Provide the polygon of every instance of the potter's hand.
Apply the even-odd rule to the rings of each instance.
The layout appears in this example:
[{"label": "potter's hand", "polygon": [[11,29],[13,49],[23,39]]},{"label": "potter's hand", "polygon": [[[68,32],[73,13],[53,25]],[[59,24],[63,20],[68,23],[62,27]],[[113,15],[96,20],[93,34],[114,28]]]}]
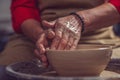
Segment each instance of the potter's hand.
[{"label": "potter's hand", "polygon": [[43,66],[47,66],[48,64],[46,56],[45,51],[48,46],[48,41],[52,38],[54,37],[54,32],[50,29],[43,31],[39,36],[38,41],[37,39],[36,45],[37,49],[35,49],[35,53],[38,59],[39,58],[42,62]]},{"label": "potter's hand", "polygon": [[76,15],[71,15],[69,16],[68,16],[57,19],[54,25],[51,25],[51,23],[46,21],[43,21],[43,25],[46,26],[52,26],[54,27],[55,37],[52,42],[51,47],[51,49],[64,50],[68,50],[75,49],[79,41],[81,34],[81,22],[78,17],[74,16]]}]

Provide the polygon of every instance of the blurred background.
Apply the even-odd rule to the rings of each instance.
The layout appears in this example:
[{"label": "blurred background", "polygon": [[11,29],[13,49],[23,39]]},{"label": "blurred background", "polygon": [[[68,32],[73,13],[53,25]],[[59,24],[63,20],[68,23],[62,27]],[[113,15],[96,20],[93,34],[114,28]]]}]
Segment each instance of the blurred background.
[{"label": "blurred background", "polygon": [[10,12],[10,8],[11,0],[0,0],[0,51],[2,51],[3,50],[5,45],[8,40],[8,38],[13,32],[13,30],[11,26],[12,26],[11,23],[11,18],[10,14],[11,16]]}]

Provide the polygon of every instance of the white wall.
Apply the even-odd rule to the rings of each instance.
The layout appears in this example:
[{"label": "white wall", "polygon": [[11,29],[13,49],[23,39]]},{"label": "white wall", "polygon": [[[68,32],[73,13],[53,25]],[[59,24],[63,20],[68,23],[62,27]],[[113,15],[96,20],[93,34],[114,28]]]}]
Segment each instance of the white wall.
[{"label": "white wall", "polygon": [[11,23],[10,10],[10,6],[11,0],[0,0],[0,30],[3,30],[12,31]]}]

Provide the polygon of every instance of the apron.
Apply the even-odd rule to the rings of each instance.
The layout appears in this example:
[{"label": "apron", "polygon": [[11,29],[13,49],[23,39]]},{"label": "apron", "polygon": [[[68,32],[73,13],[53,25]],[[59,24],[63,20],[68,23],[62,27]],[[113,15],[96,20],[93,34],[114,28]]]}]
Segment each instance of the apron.
[{"label": "apron", "polygon": [[56,1],[50,0],[38,0],[38,7],[40,11],[41,19],[44,20],[48,20],[49,21],[54,20],[60,17],[68,15],[72,12],[76,12],[82,10],[89,9],[95,7],[104,3],[104,0],[54,0]]}]

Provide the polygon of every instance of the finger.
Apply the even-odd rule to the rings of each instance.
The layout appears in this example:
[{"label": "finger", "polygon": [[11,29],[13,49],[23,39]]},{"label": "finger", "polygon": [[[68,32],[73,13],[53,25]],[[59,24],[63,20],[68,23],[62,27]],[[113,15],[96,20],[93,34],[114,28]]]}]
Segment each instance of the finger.
[{"label": "finger", "polygon": [[36,49],[35,48],[34,52],[37,58],[41,61],[40,54],[38,50]]},{"label": "finger", "polygon": [[75,48],[77,47],[79,40],[79,38],[75,38],[77,39],[74,39],[74,41],[70,49],[71,50],[77,49]]},{"label": "finger", "polygon": [[45,20],[43,20],[42,23],[42,25],[47,27],[50,28],[54,28],[54,26],[56,22],[57,21],[53,21],[49,22]]},{"label": "finger", "polygon": [[37,48],[41,54],[44,53],[45,53],[45,46],[47,46],[47,43],[45,39],[45,33],[43,33],[42,35],[41,33],[40,39],[39,37],[37,44],[36,42]]},{"label": "finger", "polygon": [[64,30],[61,41],[60,42],[57,49],[60,50],[64,50],[67,44],[69,36],[69,34],[68,30]]},{"label": "finger", "polygon": [[74,40],[71,48],[69,49],[71,50],[75,49],[77,46],[80,39],[81,33],[81,28],[79,24],[77,27],[76,25],[76,29],[74,34],[71,34],[72,37],[73,35]]},{"label": "finger", "polygon": [[36,48],[35,53],[36,55],[39,60],[41,60],[42,64],[45,66],[49,65],[48,64],[46,55],[42,54],[41,55],[37,49]]},{"label": "finger", "polygon": [[45,46],[44,48],[43,44],[39,44],[40,53],[43,54],[45,53]]},{"label": "finger", "polygon": [[60,35],[56,35],[52,42],[51,47],[51,49],[56,50],[54,49],[58,49],[57,48],[62,36],[62,34],[58,34]]},{"label": "finger", "polygon": [[46,34],[48,39],[53,39],[55,37],[55,33],[51,28],[47,30],[47,34]]},{"label": "finger", "polygon": [[42,64],[45,66],[48,64],[46,55],[41,55]]},{"label": "finger", "polygon": [[70,48],[71,48],[74,41],[74,38],[71,36],[69,36],[69,40],[65,48],[65,50],[70,50]]},{"label": "finger", "polygon": [[55,30],[55,37],[52,42],[51,47],[51,49],[57,49],[58,45],[61,40],[64,28],[60,25],[56,25]]}]

